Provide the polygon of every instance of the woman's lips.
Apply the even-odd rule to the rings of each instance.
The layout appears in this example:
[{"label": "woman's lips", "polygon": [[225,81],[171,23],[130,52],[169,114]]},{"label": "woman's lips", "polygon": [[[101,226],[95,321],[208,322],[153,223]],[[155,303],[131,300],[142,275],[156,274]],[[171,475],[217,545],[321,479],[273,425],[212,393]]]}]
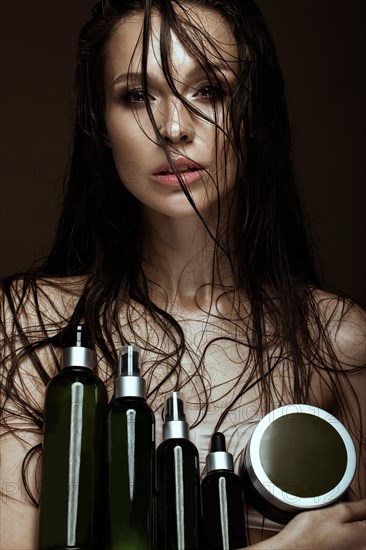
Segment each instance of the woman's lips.
[{"label": "woman's lips", "polygon": [[[161,184],[171,186],[181,186],[180,180],[176,174],[172,173],[167,173],[161,174],[154,174],[153,177],[154,180]],[[192,170],[184,171],[179,171],[179,175],[183,183],[188,186],[201,178],[205,170],[201,169],[202,170],[198,170],[190,171]]]},{"label": "woman's lips", "polygon": [[173,165],[177,173],[179,173],[179,178],[176,173],[174,173],[169,163],[165,162],[158,167],[154,172],[152,176],[155,181],[161,184],[171,186],[181,186],[180,178],[185,185],[189,185],[200,179],[205,171],[202,166],[184,157],[180,157],[173,160]]}]

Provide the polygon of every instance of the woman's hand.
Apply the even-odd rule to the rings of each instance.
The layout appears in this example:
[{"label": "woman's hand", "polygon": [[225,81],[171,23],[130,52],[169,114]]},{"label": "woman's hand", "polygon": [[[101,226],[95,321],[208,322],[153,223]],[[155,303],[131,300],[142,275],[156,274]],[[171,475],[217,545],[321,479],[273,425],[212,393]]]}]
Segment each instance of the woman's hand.
[{"label": "woman's hand", "polygon": [[299,514],[274,537],[249,547],[258,550],[366,550],[366,500],[341,503],[322,509],[304,512]]}]

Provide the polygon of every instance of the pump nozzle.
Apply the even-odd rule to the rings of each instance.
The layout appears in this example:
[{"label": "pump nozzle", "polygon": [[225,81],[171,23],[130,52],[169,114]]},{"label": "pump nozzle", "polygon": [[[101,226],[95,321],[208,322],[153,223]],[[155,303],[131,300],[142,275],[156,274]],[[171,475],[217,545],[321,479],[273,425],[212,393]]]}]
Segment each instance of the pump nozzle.
[{"label": "pump nozzle", "polygon": [[167,399],[165,405],[165,422],[174,421],[185,421],[186,419],[184,411],[184,403],[182,397],[180,393],[175,390]]},{"label": "pump nozzle", "polygon": [[118,376],[140,376],[140,350],[137,346],[131,345],[126,345],[121,348],[120,352],[119,361]]},{"label": "pump nozzle", "polygon": [[178,391],[173,391],[166,400],[164,410],[163,436],[164,440],[169,439],[181,439],[179,438],[189,439],[189,428],[185,418],[183,397]]},{"label": "pump nozzle", "polygon": [[92,368],[94,367],[95,359],[91,344],[90,332],[86,326],[79,324],[79,325],[68,327],[62,339],[63,353],[62,368],[70,367],[81,367]]},{"label": "pump nozzle", "polygon": [[144,399],[146,398],[146,393],[145,380],[141,377],[140,370],[140,350],[137,346],[128,344],[124,346],[120,349],[118,371],[114,386],[114,399],[122,397],[136,397]]},{"label": "pump nozzle", "polygon": [[79,324],[79,325],[67,327],[66,331],[62,338],[62,348],[74,347],[78,347],[91,348],[90,337],[90,331],[85,325]]}]

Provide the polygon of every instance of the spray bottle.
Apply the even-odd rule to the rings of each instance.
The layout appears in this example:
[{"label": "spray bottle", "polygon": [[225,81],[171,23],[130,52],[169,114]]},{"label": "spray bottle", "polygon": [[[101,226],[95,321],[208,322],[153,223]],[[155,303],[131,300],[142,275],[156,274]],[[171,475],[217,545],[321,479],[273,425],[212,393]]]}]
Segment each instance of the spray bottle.
[{"label": "spray bottle", "polygon": [[103,383],[93,371],[95,364],[95,355],[91,348],[89,333],[85,326],[80,325],[70,328],[64,341],[62,369],[49,383],[46,389],[44,413],[43,463],[40,501],[38,550],[59,549],[100,549],[100,528],[99,508],[101,496],[101,467],[103,440],[103,430],[107,398],[106,390]]},{"label": "spray bottle", "polygon": [[166,400],[164,413],[165,419],[163,427],[163,441],[157,449],[158,522],[158,550],[193,550],[201,548],[201,506],[199,472],[199,461],[197,448],[189,439],[189,429],[185,417],[182,396],[177,392],[173,392]]},{"label": "spray bottle", "polygon": [[105,548],[109,550],[150,550],[153,546],[153,497],[155,486],[155,416],[146,401],[145,381],[140,374],[140,349],[132,345],[121,347],[118,372],[114,387],[114,395],[107,412],[107,421],[106,500]]},{"label": "spray bottle", "polygon": [[226,451],[225,437],[221,432],[215,432],[211,439],[211,449],[206,458],[207,475],[202,482],[202,498],[205,545],[206,550],[229,550],[247,547],[244,508],[244,498],[241,479],[234,472],[232,455]]}]

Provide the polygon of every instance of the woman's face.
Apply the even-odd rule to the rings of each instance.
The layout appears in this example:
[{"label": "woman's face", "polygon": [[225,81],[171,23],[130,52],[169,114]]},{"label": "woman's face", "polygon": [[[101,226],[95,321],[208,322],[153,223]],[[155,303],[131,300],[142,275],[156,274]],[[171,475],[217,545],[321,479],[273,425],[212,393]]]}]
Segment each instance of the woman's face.
[{"label": "woman's face", "polygon": [[[236,165],[233,152],[225,142],[223,129],[228,130],[226,115],[230,92],[235,80],[235,63],[237,59],[237,46],[229,27],[223,18],[215,12],[194,6],[185,17],[189,17],[210,36],[211,44],[205,44],[207,57],[219,66],[216,73],[221,86],[214,80],[210,83],[206,74],[175,34],[171,32],[170,71],[179,94],[209,120],[191,112],[169,87],[162,69],[160,55],[160,15],[156,12],[152,17],[152,30],[148,53],[147,74],[150,104],[155,121],[166,146],[200,214],[204,216],[216,214],[219,196],[221,209],[227,204],[235,183]],[[176,218],[196,215],[181,187],[178,178],[171,172],[164,149],[158,141],[146,108],[142,89],[141,62],[142,46],[140,41],[144,14],[137,14],[122,21],[114,32],[107,46],[105,78],[106,100],[105,118],[107,131],[107,142],[111,148],[118,173],[125,186],[141,202],[143,214],[163,215]],[[216,122],[221,129],[217,130],[215,123],[215,98],[216,102]]]}]

